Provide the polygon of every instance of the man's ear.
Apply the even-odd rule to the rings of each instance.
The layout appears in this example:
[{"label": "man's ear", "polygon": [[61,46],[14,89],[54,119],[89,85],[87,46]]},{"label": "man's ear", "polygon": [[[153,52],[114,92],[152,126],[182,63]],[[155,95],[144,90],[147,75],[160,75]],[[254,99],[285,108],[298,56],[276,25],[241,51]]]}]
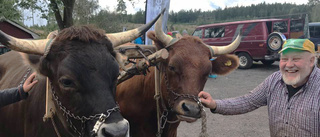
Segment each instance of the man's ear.
[{"label": "man's ear", "polygon": [[311,64],[312,66],[317,65],[315,61],[316,61],[317,58],[314,54],[310,59]]},{"label": "man's ear", "polygon": [[221,55],[214,60],[212,62],[212,73],[214,74],[221,75],[225,75],[231,72],[237,68],[238,68],[239,64],[239,59],[236,55],[226,54],[225,55]]}]

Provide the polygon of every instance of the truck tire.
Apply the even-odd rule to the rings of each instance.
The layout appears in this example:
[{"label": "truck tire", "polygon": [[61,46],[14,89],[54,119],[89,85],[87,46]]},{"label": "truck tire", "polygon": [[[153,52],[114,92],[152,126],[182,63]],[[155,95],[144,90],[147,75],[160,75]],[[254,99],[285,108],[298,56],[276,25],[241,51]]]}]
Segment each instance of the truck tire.
[{"label": "truck tire", "polygon": [[253,64],[253,60],[251,56],[247,53],[243,52],[242,52],[238,54],[239,60],[239,67],[237,68],[242,69],[246,69],[251,68],[252,64]]},{"label": "truck tire", "polygon": [[273,52],[277,52],[281,50],[283,43],[286,39],[281,37],[282,34],[278,32],[274,33],[272,33],[268,36],[267,41],[267,47],[269,51]]},{"label": "truck tire", "polygon": [[261,60],[261,61],[264,65],[268,66],[272,65],[275,61],[276,60]]}]

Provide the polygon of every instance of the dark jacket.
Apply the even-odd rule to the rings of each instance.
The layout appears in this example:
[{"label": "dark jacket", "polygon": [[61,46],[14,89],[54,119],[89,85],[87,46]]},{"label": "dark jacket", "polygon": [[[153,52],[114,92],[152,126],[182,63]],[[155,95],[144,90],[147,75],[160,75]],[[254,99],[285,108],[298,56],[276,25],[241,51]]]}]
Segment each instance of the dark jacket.
[{"label": "dark jacket", "polygon": [[23,91],[23,87],[21,86],[18,87],[9,89],[0,90],[0,108],[7,105],[20,101],[22,99],[26,99],[28,97],[28,93],[27,93]]}]

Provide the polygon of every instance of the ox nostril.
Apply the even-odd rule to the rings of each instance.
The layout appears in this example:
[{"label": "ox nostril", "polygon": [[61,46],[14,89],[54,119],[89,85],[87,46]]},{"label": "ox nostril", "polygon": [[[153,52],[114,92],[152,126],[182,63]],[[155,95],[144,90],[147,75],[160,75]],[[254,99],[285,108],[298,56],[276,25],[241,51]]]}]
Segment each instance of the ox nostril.
[{"label": "ox nostril", "polygon": [[190,110],[185,103],[182,103],[182,107],[184,111],[190,111]]},{"label": "ox nostril", "polygon": [[128,137],[129,135],[129,124],[127,120],[124,119],[120,121],[115,123],[111,123],[105,124],[105,123],[101,126],[100,131],[100,133],[98,130],[98,137]]}]

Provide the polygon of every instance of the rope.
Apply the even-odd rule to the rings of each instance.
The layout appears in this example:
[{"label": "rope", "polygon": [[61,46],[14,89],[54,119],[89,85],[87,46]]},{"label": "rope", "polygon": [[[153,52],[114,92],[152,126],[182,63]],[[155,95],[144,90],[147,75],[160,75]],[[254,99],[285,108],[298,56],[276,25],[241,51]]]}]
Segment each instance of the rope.
[{"label": "rope", "polygon": [[[52,124],[56,133],[58,137],[62,137],[61,136],[54,121],[53,117],[50,117],[51,119]],[[53,114],[52,113],[52,115],[53,115]]]},{"label": "rope", "polygon": [[202,121],[201,126],[202,124],[201,133],[200,131],[199,137],[208,137],[209,136],[207,132],[207,124],[206,126],[207,121],[206,114],[204,110],[202,110],[201,113],[202,117]]}]

